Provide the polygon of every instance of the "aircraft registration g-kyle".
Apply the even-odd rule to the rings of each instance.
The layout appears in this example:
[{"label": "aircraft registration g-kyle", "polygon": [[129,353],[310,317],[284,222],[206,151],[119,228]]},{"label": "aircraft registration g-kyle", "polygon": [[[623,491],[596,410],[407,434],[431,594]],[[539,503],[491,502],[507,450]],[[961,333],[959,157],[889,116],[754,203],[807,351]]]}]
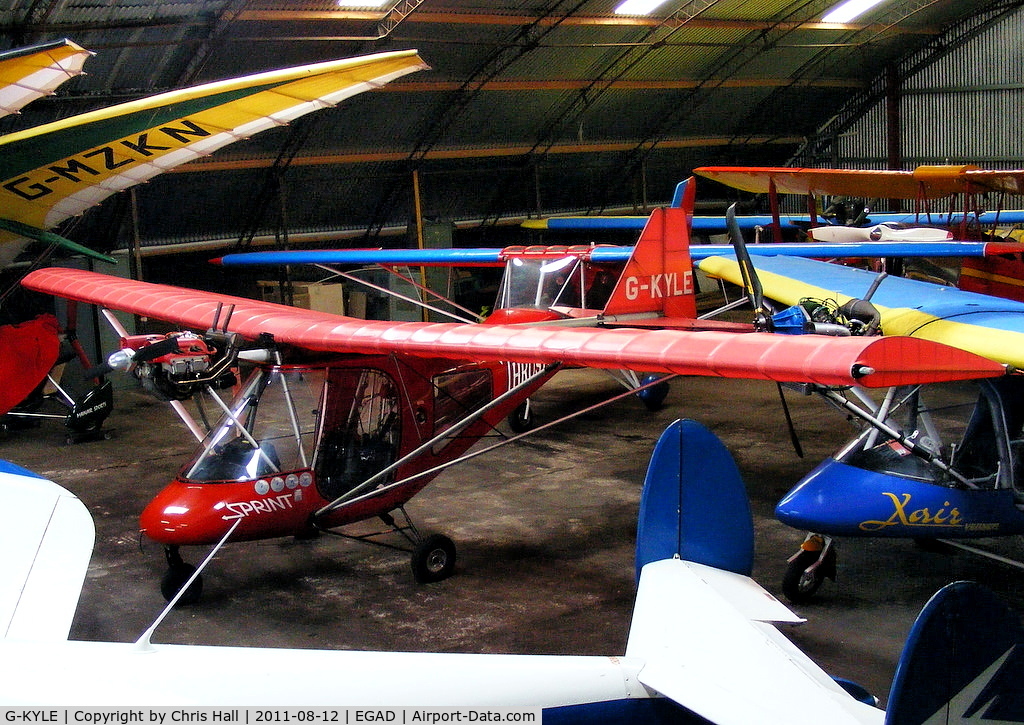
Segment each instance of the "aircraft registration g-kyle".
[{"label": "aircraft registration g-kyle", "polygon": [[[835,536],[939,539],[977,553],[987,553],[962,541],[1024,534],[1024,378],[1016,374],[972,385],[896,386],[879,398],[856,386],[845,391],[819,386],[806,386],[864,426],[858,435],[788,492],[775,511],[782,522],[813,532],[790,562],[783,589],[791,601],[807,601],[825,579],[836,577]],[[853,305],[878,333],[936,341],[1018,369],[1024,368],[1024,303],[939,285],[808,259],[773,257],[760,250],[747,272],[734,258],[705,257],[698,265],[708,274],[740,284],[754,274],[766,298],[800,311],[800,325],[832,321]],[[759,168],[744,169],[744,180],[758,174]],[[858,172],[860,182],[867,183],[866,172]]]},{"label": "aircraft registration g-kyle", "polygon": [[[153,644],[154,631],[171,610],[170,605],[135,643],[67,641],[68,612],[74,612],[93,541],[91,518],[82,503],[56,486],[21,470],[0,471],[0,516],[5,527],[17,523],[12,501],[42,522],[57,504],[63,516],[16,539],[7,553],[21,562],[41,550],[64,551],[65,561],[45,556],[29,571],[19,571],[0,582],[0,602],[9,602],[8,592],[44,590],[59,578],[62,589],[51,592],[49,614],[31,613],[32,626],[23,626],[0,640],[0,658],[19,663],[0,679],[0,699],[8,706],[172,705],[340,707],[458,707],[490,712],[499,708],[536,708],[545,723],[715,723],[719,725],[869,724],[914,725],[942,722],[1024,722],[1024,704],[1018,687],[1022,673],[1022,632],[1017,616],[985,589],[964,581],[947,586],[930,600],[912,628],[894,678],[885,713],[873,704],[878,701],[854,683],[829,676],[779,630],[803,621],[750,578],[755,537],[746,492],[735,463],[716,435],[692,420],[675,421],[663,434],[654,449],[641,497],[636,550],[637,593],[625,653],[618,656],[511,655],[294,649]],[[18,619],[28,602],[15,603],[6,620]]]},{"label": "aircraft registration g-kyle", "polygon": [[[335,105],[360,92],[373,89],[403,75],[427,67],[414,51],[396,51],[277,70],[173,91],[89,112],[0,137],[0,267],[8,265],[31,239],[114,262],[50,230],[119,191],[262,131],[289,123],[302,115]],[[53,316],[45,315],[14,325],[0,326],[0,414],[10,411],[38,387],[59,356],[58,324]],[[68,40],[0,54],[0,113],[12,113],[79,73],[91,53]],[[69,425],[98,426],[112,404],[109,386],[103,386],[72,407],[93,411],[90,417],[68,416]]]},{"label": "aircraft registration g-kyle", "polygon": [[[554,274],[590,256],[585,250],[527,249],[513,254],[504,288],[528,288],[529,309],[499,309],[483,324],[368,321],[236,297],[115,278],[90,272],[53,268],[33,271],[22,282],[31,290],[138,314],[205,332],[133,337],[122,331],[122,348],[107,360],[111,368],[127,369],[183,412],[180,402],[202,391],[223,414],[208,432],[187,417],[190,428],[201,442],[195,455],[140,515],[144,534],[166,547],[169,570],[162,589],[169,598],[194,572],[180,557],[179,546],[339,531],[346,524],[378,518],[413,545],[412,571],[420,581],[436,581],[452,573],[455,545],[444,535],[422,537],[405,514],[404,504],[516,409],[563,365],[638,370],[661,375],[706,375],[842,386],[857,384],[874,387],[1002,375],[1005,367],[978,355],[914,338],[754,333],[752,326],[696,321],[688,232],[694,194],[692,184],[683,207],[656,210],[598,314],[579,317],[537,303],[549,282],[570,283]],[[243,361],[253,368],[230,403],[217,392],[235,384],[234,369]]]}]

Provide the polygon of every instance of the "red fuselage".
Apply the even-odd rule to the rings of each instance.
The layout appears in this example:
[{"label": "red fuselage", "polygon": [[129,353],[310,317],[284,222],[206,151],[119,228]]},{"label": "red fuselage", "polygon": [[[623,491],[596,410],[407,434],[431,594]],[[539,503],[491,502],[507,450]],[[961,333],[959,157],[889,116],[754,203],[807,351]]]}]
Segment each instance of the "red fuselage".
[{"label": "red fuselage", "polygon": [[[308,533],[315,528],[332,528],[388,513],[406,503],[438,474],[430,469],[459,457],[555,373],[551,371],[493,407],[457,435],[438,441],[407,461],[403,458],[538,371],[539,366],[490,362],[479,363],[392,355],[375,357],[340,357],[312,365],[258,366],[239,390],[220,423],[212,429],[190,462],[183,467],[177,477],[150,502],[140,517],[140,528],[149,538],[168,546],[214,544],[238,521],[232,540],[252,540]],[[339,497],[343,502],[325,515],[316,513]]]}]

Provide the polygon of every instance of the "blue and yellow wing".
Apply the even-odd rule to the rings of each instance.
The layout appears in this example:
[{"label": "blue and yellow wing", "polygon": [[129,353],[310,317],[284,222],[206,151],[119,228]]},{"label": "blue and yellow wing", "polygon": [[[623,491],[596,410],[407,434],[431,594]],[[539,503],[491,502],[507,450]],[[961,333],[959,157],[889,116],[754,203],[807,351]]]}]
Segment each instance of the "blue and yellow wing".
[{"label": "blue and yellow wing", "polygon": [[[880,283],[870,300],[881,314],[881,327],[885,335],[908,336],[944,344],[1019,368],[1024,367],[1024,303],[915,280],[889,276]],[[862,298],[878,275],[869,271],[808,259],[760,256],[755,258],[755,265],[766,296],[786,305],[798,304],[803,299],[832,299],[842,304],[851,299]],[[725,257],[708,257],[697,265],[708,274],[738,284],[742,284],[736,260]]]}]

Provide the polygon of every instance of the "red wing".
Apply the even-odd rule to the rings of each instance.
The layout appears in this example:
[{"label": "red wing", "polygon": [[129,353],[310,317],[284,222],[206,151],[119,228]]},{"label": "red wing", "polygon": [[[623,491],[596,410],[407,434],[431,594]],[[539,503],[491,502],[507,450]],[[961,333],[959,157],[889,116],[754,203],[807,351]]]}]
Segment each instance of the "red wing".
[{"label": "red wing", "polygon": [[17,325],[0,325],[0,348],[6,353],[0,356],[0,379],[5,382],[0,394],[0,414],[4,414],[25,400],[44,379],[57,360],[60,350],[58,321],[51,315],[42,315],[34,319]]},{"label": "red wing", "polygon": [[990,376],[1001,374],[1003,367],[987,359],[927,341],[900,337],[834,337],[710,331],[537,327],[510,325],[403,323],[362,320],[235,297],[133,281],[77,270],[50,268],[31,272],[21,283],[29,289],[168,321],[189,328],[204,330],[212,325],[218,304],[235,306],[228,329],[252,340],[262,333],[272,334],[277,342],[318,351],[374,354],[398,352],[426,357],[542,363],[557,362],[588,367],[838,385],[862,384],[871,387]]}]

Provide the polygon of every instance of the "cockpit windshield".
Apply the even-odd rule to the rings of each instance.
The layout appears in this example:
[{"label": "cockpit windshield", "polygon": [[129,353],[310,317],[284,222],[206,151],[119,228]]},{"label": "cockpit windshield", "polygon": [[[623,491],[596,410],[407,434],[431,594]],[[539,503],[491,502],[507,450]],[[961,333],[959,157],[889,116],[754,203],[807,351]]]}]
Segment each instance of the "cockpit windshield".
[{"label": "cockpit windshield", "polygon": [[257,368],[246,381],[237,396],[226,407],[220,420],[207,435],[194,458],[184,469],[184,478],[203,482],[253,480],[285,471],[293,471],[308,467],[317,423],[317,410],[323,386],[323,371],[302,369]]},{"label": "cockpit windshield", "polygon": [[[995,381],[981,381],[977,383],[954,383],[891,389],[878,404],[878,417],[883,418],[886,425],[902,434],[911,445],[906,445],[896,438],[870,426],[836,455],[837,460],[870,471],[952,486],[966,486],[972,488],[1020,488],[1024,468],[1021,457],[1024,452],[1023,418],[1013,411],[1020,410],[1023,389],[1020,381],[1007,378]],[[910,446],[917,446],[925,455],[914,455]],[[928,456],[934,456],[938,463],[928,462]]]},{"label": "cockpit windshield", "polygon": [[577,257],[570,256],[554,259],[540,259],[512,258],[506,268],[499,297],[499,308],[527,308],[546,309],[556,306],[581,307],[580,291],[583,287],[583,265]]}]

